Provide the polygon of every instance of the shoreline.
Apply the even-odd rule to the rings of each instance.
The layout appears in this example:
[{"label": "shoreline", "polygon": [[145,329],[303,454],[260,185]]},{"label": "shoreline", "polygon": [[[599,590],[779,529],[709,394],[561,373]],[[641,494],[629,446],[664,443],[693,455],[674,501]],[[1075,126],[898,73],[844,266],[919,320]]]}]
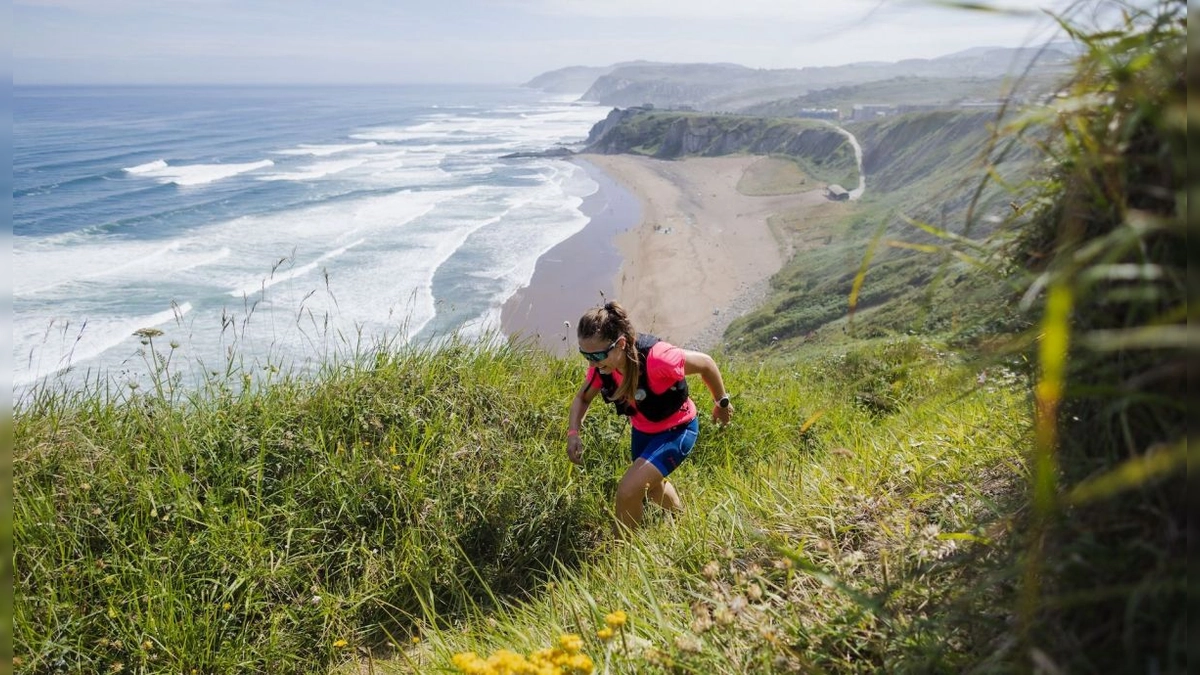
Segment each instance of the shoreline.
[{"label": "shoreline", "polygon": [[512,340],[528,339],[555,355],[566,356],[576,351],[574,324],[588,308],[601,304],[604,298],[613,298],[613,282],[622,264],[621,253],[614,242],[619,234],[637,226],[642,219],[642,207],[636,196],[606,172],[585,159],[574,157],[569,160],[584,169],[600,187],[585,198],[579,209],[590,219],[583,229],[553,247],[538,259],[529,284],[516,291],[501,307],[501,331]]},{"label": "shoreline", "polygon": [[769,294],[771,276],[781,268],[792,248],[770,227],[769,217],[799,208],[806,213],[826,201],[820,188],[791,183],[785,193],[746,194],[739,189],[748,177],[777,174],[779,159],[747,155],[660,160],[643,156],[586,154],[571,159],[585,168],[601,186],[580,208],[593,219],[580,231],[540,257],[531,281],[504,304],[501,329],[512,338],[533,337],[538,345],[560,356],[574,351],[574,323],[582,312],[607,298],[619,301],[626,308],[639,332],[651,333],[681,347],[705,351],[719,346],[725,330],[734,319],[759,307]]}]

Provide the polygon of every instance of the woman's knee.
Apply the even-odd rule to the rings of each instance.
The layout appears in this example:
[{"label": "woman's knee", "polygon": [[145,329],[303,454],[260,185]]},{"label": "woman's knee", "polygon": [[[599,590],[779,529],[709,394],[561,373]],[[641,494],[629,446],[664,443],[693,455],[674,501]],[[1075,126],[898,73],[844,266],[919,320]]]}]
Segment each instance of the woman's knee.
[{"label": "woman's knee", "polygon": [[642,499],[648,493],[653,491],[660,486],[663,479],[639,467],[633,467],[624,475],[617,486],[616,495],[618,500]]},{"label": "woman's knee", "polygon": [[639,500],[643,497],[651,487],[649,483],[640,482],[632,477],[626,477],[619,482],[616,492],[617,501]]}]

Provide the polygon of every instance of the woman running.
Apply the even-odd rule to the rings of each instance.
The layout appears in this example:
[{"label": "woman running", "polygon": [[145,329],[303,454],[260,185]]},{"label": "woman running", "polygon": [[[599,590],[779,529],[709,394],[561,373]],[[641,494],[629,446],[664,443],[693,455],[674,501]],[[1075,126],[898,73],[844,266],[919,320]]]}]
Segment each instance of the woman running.
[{"label": "woman running", "polygon": [[697,407],[690,398],[686,376],[699,373],[714,400],[712,419],[723,426],[730,421],[733,409],[716,362],[708,354],[682,349],[648,334],[638,335],[624,309],[615,301],[585,312],[577,326],[578,350],[590,363],[586,378],[571,403],[567,436],[567,455],[573,463],[582,464],[583,446],[579,433],[590,403],[599,393],[621,414],[631,418],[631,465],[620,480],[616,494],[616,515],[620,525],[632,529],[641,523],[645,495],[668,511],[678,512],[683,509],[678,494],[666,478],[691,453],[699,431]]}]

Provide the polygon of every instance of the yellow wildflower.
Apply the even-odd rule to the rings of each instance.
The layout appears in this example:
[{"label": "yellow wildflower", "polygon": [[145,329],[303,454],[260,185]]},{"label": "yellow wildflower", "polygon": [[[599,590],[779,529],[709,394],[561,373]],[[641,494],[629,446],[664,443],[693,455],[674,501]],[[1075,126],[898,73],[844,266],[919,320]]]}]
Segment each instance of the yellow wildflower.
[{"label": "yellow wildflower", "polygon": [[583,642],[580,636],[573,634],[564,634],[560,636],[559,645],[567,654],[572,655],[579,653],[583,646]]},{"label": "yellow wildflower", "polygon": [[506,649],[501,649],[494,653],[487,659],[486,664],[496,673],[519,673],[524,672],[527,664],[525,657],[519,654]]},{"label": "yellow wildflower", "polygon": [[612,628],[606,626],[606,627],[601,629],[597,632],[597,636],[600,640],[605,641],[611,640],[614,636],[614,632]]},{"label": "yellow wildflower", "polygon": [[455,654],[452,659],[455,666],[459,671],[468,675],[489,675],[495,671],[489,664],[473,652],[466,652]]},{"label": "yellow wildflower", "polygon": [[338,648],[343,648],[349,645],[347,640],[343,639],[339,639],[333,642],[333,647]]},{"label": "yellow wildflower", "polygon": [[614,629],[618,629],[625,625],[627,621],[627,616],[625,612],[621,610],[617,610],[607,615],[605,620],[608,627]]},{"label": "yellow wildflower", "polygon": [[568,673],[578,673],[582,675],[587,675],[593,672],[594,668],[592,660],[585,654],[579,653],[571,656],[564,665]]}]

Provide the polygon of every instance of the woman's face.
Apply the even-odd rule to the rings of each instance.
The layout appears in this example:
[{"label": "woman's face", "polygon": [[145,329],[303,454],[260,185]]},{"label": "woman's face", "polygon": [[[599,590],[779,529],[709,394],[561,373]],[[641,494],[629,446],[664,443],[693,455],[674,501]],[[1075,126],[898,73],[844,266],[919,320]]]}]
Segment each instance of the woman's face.
[{"label": "woman's face", "polygon": [[620,363],[625,345],[625,337],[621,336],[615,341],[611,341],[599,336],[594,336],[587,338],[582,338],[578,340],[580,352],[589,363],[599,369],[601,373],[607,374],[613,371]]}]

